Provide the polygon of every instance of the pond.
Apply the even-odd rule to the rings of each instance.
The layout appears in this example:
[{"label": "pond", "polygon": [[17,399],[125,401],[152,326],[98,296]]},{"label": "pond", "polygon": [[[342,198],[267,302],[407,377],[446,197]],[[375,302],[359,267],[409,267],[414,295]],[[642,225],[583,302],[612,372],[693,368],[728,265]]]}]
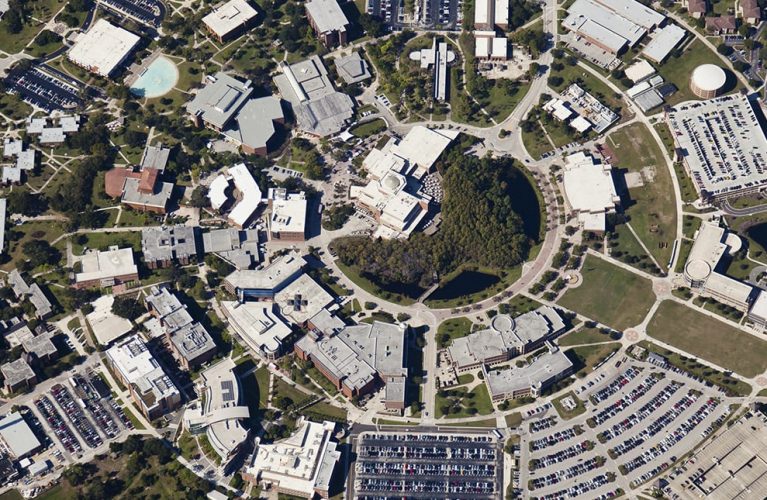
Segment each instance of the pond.
[{"label": "pond", "polygon": [[746,233],[748,237],[761,247],[761,251],[767,251],[767,223],[762,223],[753,226],[747,229]]},{"label": "pond", "polygon": [[168,58],[160,56],[148,66],[134,83],[130,87],[130,92],[139,97],[154,98],[162,96],[170,92],[177,83],[179,78],[179,71],[175,64]]},{"label": "pond", "polygon": [[531,183],[531,181],[519,168],[515,166],[513,169],[513,176],[509,188],[509,192],[513,210],[522,218],[524,231],[527,236],[537,242],[540,241],[542,219],[541,221],[540,204],[535,187]]},{"label": "pond", "polygon": [[496,284],[500,281],[499,277],[495,275],[476,271],[463,271],[459,275],[442,285],[429,296],[429,300],[450,300],[480,292]]}]

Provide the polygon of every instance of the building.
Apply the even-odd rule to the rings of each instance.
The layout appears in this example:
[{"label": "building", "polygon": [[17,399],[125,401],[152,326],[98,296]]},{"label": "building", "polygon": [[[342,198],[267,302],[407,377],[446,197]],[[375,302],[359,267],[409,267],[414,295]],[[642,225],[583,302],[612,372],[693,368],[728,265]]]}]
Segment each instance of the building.
[{"label": "building", "polygon": [[8,414],[0,420],[0,447],[8,451],[14,459],[19,460],[33,455],[39,451],[42,446],[32,430],[25,420],[22,414],[17,411]]},{"label": "building", "polygon": [[566,199],[573,212],[577,214],[579,221],[587,231],[604,232],[606,228],[606,214],[615,212],[616,207],[620,202],[612,176],[612,166],[608,164],[600,164],[592,157],[582,152],[565,157],[563,182]]},{"label": "building", "polygon": [[346,84],[350,85],[362,82],[371,78],[371,74],[366,61],[362,57],[359,52],[355,51],[349,55],[337,57],[334,61],[336,71],[341,78]]},{"label": "building", "polygon": [[[569,104],[586,124],[592,126],[596,133],[602,133],[614,123],[618,121],[620,116],[574,82],[561,95],[567,99]],[[570,125],[580,132],[584,131],[583,127],[574,125],[575,119]]]},{"label": "building", "polygon": [[262,269],[250,270],[237,270],[225,278],[223,284],[226,290],[237,296],[239,302],[267,300],[272,301],[277,294],[301,275],[306,262],[302,257],[289,254],[278,258]]},{"label": "building", "polygon": [[694,94],[702,99],[711,99],[721,94],[727,81],[727,76],[724,70],[720,67],[714,64],[704,64],[696,67],[691,76],[690,83],[690,87]]},{"label": "building", "polygon": [[329,293],[308,274],[302,274],[276,294],[274,301],[278,305],[281,315],[291,322],[302,327],[306,326],[309,319],[334,302],[334,297]]},{"label": "building", "polygon": [[180,362],[184,369],[191,370],[202,364],[211,360],[217,351],[216,345],[210,335],[200,323],[196,322],[188,312],[186,308],[168,288],[153,286],[145,299],[148,310],[157,318],[164,329],[167,342],[175,356]]},{"label": "building", "polygon": [[491,31],[496,29],[505,30],[508,28],[509,16],[509,4],[508,0],[478,0],[475,5],[474,13],[475,15],[474,26],[475,30],[484,31]]},{"label": "building", "polygon": [[756,109],[746,96],[740,94],[716,98],[702,102],[692,102],[676,106],[666,112],[666,120],[675,143],[676,151],[692,180],[700,197],[705,200],[717,200],[757,192],[767,184],[767,173],[764,168],[767,158],[767,139],[761,126]]},{"label": "building", "polygon": [[127,388],[134,402],[145,417],[150,420],[154,420],[180,407],[182,395],[151,353],[142,339],[137,335],[132,335],[124,339],[106,351],[107,360],[117,380]]},{"label": "building", "polygon": [[346,16],[336,0],[309,0],[305,5],[308,20],[320,40],[326,47],[330,48],[341,45],[345,45],[348,41],[348,32],[350,24]]},{"label": "building", "polygon": [[747,24],[758,24],[762,19],[762,13],[761,8],[757,0],[742,0],[738,5],[739,14]]},{"label": "building", "polygon": [[502,369],[495,368],[489,369],[483,364],[483,374],[491,399],[495,402],[529,396],[536,397],[543,391],[558,381],[572,374],[573,364],[565,354],[554,346],[549,343],[549,350],[522,367],[512,366]]},{"label": "building", "polygon": [[628,78],[637,84],[655,75],[656,71],[654,67],[646,60],[639,60],[627,68],[624,72],[627,78]]},{"label": "building", "polygon": [[112,312],[112,307],[115,299],[114,295],[102,295],[92,302],[93,311],[86,315],[87,323],[100,346],[109,346],[116,340],[124,336],[133,331],[134,325],[129,319],[118,316]]},{"label": "building", "polygon": [[737,29],[736,19],[734,15],[724,15],[726,16],[706,17],[705,24],[706,33],[710,35],[715,35],[719,36],[729,34],[733,34]]},{"label": "building", "polygon": [[432,67],[433,87],[433,98],[438,101],[443,102],[448,98],[448,87],[449,75],[447,71],[447,66],[455,60],[455,54],[452,50],[448,50],[448,43],[443,41],[439,42],[435,36],[431,48],[424,48],[410,53],[408,58],[414,61],[418,61],[422,70]]},{"label": "building", "polygon": [[509,60],[509,49],[508,38],[504,36],[502,37],[496,36],[495,32],[481,32],[475,31],[475,58],[481,61],[503,62]]},{"label": "building", "polygon": [[335,424],[331,422],[317,423],[303,420],[296,432],[288,438],[271,444],[258,443],[250,463],[242,477],[254,484],[260,484],[263,489],[273,488],[279,493],[310,499],[315,497],[328,498],[330,485],[334,470],[342,454],[337,448],[337,443],[332,441],[335,428]]},{"label": "building", "polygon": [[52,340],[53,336],[54,336],[52,332],[46,332],[28,338],[21,342],[24,350],[24,351],[34,357],[32,359],[36,360],[44,365],[48,364],[55,360],[58,355],[58,351]]},{"label": "building", "polygon": [[577,0],[568,8],[568,17],[562,22],[565,28],[607,52],[617,55],[623,52],[627,48],[635,47],[647,33],[664,22],[665,16],[634,0]]},{"label": "building", "polygon": [[0,254],[5,253],[5,230],[7,211],[7,202],[6,198],[0,198]]},{"label": "building", "polygon": [[454,340],[447,350],[448,356],[456,371],[460,373],[479,368],[483,365],[493,365],[507,361],[519,355],[527,353],[554,339],[565,330],[565,325],[559,313],[549,306],[543,306],[514,318],[505,314],[495,315],[489,327]]},{"label": "building", "polygon": [[36,118],[30,117],[26,119],[27,133],[28,135],[38,136],[40,144],[60,144],[65,141],[67,135],[78,132],[80,125],[80,115],[64,115],[56,117],[42,117]]},{"label": "building", "polygon": [[222,466],[226,469],[231,461],[237,456],[250,433],[241,423],[250,417],[249,408],[243,404],[242,390],[235,372],[236,364],[231,358],[227,358],[202,372],[199,385],[204,396],[185,411],[182,425],[193,435],[205,434],[210,444],[222,461]]},{"label": "building", "polygon": [[140,37],[122,28],[113,25],[104,19],[99,19],[88,31],[79,35],[76,39],[74,44],[68,53],[68,57],[71,61],[89,71],[105,78],[109,78],[127,58],[139,42]]},{"label": "building", "polygon": [[272,238],[281,240],[296,241],[304,241],[306,237],[307,201],[304,192],[288,194],[284,188],[274,189],[270,188],[268,197],[271,214],[269,218],[269,232]]},{"label": "building", "polygon": [[306,328],[310,329],[317,335],[322,334],[328,336],[334,335],[343,329],[346,325],[342,319],[335,315],[327,308],[323,308],[308,320],[306,324]]},{"label": "building", "polygon": [[198,228],[181,225],[163,226],[147,227],[142,229],[141,240],[143,259],[149,269],[170,267],[175,261],[182,265],[187,265],[196,260],[199,254],[198,243]]},{"label": "building", "polygon": [[121,249],[116,246],[112,246],[106,251],[91,251],[85,254],[80,260],[82,271],[75,274],[74,288],[102,287],[103,288],[138,281],[138,269],[134,260],[133,251],[130,247]]},{"label": "building", "polygon": [[225,3],[216,7],[207,15],[202,20],[209,33],[222,43],[238,36],[246,30],[256,18],[258,13],[250,4],[247,0],[230,0]]},{"label": "building", "polygon": [[285,353],[285,342],[292,333],[292,329],[277,313],[277,305],[263,302],[251,302],[221,301],[222,310],[229,321],[229,324],[245,343],[252,349],[270,360],[276,359]]},{"label": "building", "polygon": [[198,126],[205,126],[223,134],[225,138],[240,147],[244,153],[264,156],[273,149],[276,138],[276,124],[283,124],[285,120],[280,100],[273,96],[252,98],[253,88],[250,80],[242,81],[220,71],[214,76],[208,76],[203,86],[186,106],[190,119]]},{"label": "building", "polygon": [[8,274],[8,283],[11,287],[17,300],[19,301],[28,300],[33,306],[35,310],[35,316],[39,319],[44,319],[53,313],[53,306],[43,291],[38,284],[34,282],[29,286],[16,268]]},{"label": "building", "polygon": [[232,265],[237,269],[242,270],[249,269],[261,261],[261,254],[259,248],[259,242],[258,231],[253,229],[241,230],[234,228],[224,228],[210,231],[202,234],[202,246],[204,254],[214,253]]},{"label": "building", "polygon": [[30,389],[37,383],[37,378],[25,356],[18,359],[0,366],[0,371],[4,380],[4,388],[7,394]]},{"label": "building", "polygon": [[667,24],[656,32],[653,36],[652,40],[648,43],[642,51],[642,55],[646,58],[658,64],[662,64],[674,50],[684,39],[686,35],[685,30],[678,26],[671,24]]},{"label": "building", "polygon": [[292,65],[281,63],[282,73],[274,77],[274,82],[283,98],[290,103],[297,122],[298,128],[304,132],[319,137],[324,137],[338,133],[346,127],[353,118],[355,105],[354,101],[351,97],[336,90],[321,59],[315,55],[310,58]]},{"label": "building", "polygon": [[213,209],[221,211],[229,210],[228,217],[229,222],[241,229],[247,226],[252,220],[262,201],[262,191],[245,164],[241,163],[227,169],[227,174],[219,174],[211,183],[208,195]]},{"label": "building", "polygon": [[743,243],[736,234],[729,232],[715,223],[704,222],[698,231],[693,245],[684,267],[684,278],[691,288],[718,301],[744,311],[748,310],[756,295],[756,290],[750,285],[729,277],[716,270],[725,255],[733,255],[741,249]]},{"label": "building", "polygon": [[700,19],[705,16],[708,9],[708,5],[706,0],[683,0],[682,5],[687,8],[689,15],[695,19]]},{"label": "building", "polygon": [[[406,347],[408,339],[408,327],[404,324],[391,324],[374,321],[373,323],[348,326],[332,336],[317,335],[313,333],[308,334],[299,340],[294,347],[297,356],[302,359],[312,361],[317,369],[348,398],[365,396],[390,380],[399,381],[407,376]],[[396,394],[397,400],[385,400],[389,393],[385,391],[384,397],[385,408],[392,410],[401,410],[404,406],[404,393]]]},{"label": "building", "polygon": [[138,211],[166,214],[175,185],[169,182],[164,182],[162,178],[170,151],[161,145],[155,146],[147,146],[143,153],[139,169],[116,167],[108,171],[105,176],[105,193],[112,198],[120,198],[122,203]]}]

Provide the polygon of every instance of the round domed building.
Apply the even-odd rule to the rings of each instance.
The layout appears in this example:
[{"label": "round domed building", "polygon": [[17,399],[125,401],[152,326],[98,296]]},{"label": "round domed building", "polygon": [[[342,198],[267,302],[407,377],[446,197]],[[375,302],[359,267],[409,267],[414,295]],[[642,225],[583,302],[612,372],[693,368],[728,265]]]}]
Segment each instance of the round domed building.
[{"label": "round domed building", "polygon": [[704,64],[696,67],[691,76],[690,87],[694,94],[700,98],[705,99],[713,98],[721,94],[726,83],[727,77],[725,71],[719,66],[712,64]]}]

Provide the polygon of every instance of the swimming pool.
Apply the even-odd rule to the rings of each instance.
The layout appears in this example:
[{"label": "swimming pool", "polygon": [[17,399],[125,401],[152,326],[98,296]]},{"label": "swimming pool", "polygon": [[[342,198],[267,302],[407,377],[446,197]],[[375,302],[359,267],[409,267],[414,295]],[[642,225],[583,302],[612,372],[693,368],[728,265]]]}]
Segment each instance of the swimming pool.
[{"label": "swimming pool", "polygon": [[166,94],[175,86],[178,80],[179,74],[177,67],[170,59],[160,56],[152,62],[149,66],[130,87],[131,93],[140,97],[155,98]]}]

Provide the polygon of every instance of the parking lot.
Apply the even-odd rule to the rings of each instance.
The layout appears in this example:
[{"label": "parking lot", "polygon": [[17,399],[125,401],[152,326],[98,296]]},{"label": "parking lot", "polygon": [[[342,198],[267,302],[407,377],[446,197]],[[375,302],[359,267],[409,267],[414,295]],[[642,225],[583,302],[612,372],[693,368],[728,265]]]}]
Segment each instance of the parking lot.
[{"label": "parking lot", "polygon": [[98,3],[120,14],[126,15],[138,21],[150,26],[159,27],[165,15],[166,10],[161,1],[157,0],[98,0]]},{"label": "parking lot", "polygon": [[[551,411],[534,415],[524,426],[521,442],[522,466],[527,469],[520,476],[521,487],[527,489],[528,498],[573,498],[581,496],[592,498],[610,498],[619,492],[640,486],[658,475],[708,436],[725,421],[730,411],[728,399],[717,387],[709,387],[680,371],[626,359],[614,362],[592,381],[575,388],[578,395],[585,403],[588,412],[566,422]],[[619,370],[614,366],[622,362]]]},{"label": "parking lot", "polygon": [[37,67],[26,70],[16,70],[11,72],[5,81],[8,90],[18,94],[25,102],[49,112],[56,110],[67,110],[84,104],[79,94],[80,90],[73,82],[69,82],[48,73]]},{"label": "parking lot", "polygon": [[356,499],[371,499],[402,498],[404,493],[409,498],[428,498],[441,497],[475,499],[492,499],[499,498],[503,481],[502,453],[497,438],[489,433],[473,434],[410,433],[387,432],[364,432],[358,438],[356,451],[357,457],[352,478]]}]

